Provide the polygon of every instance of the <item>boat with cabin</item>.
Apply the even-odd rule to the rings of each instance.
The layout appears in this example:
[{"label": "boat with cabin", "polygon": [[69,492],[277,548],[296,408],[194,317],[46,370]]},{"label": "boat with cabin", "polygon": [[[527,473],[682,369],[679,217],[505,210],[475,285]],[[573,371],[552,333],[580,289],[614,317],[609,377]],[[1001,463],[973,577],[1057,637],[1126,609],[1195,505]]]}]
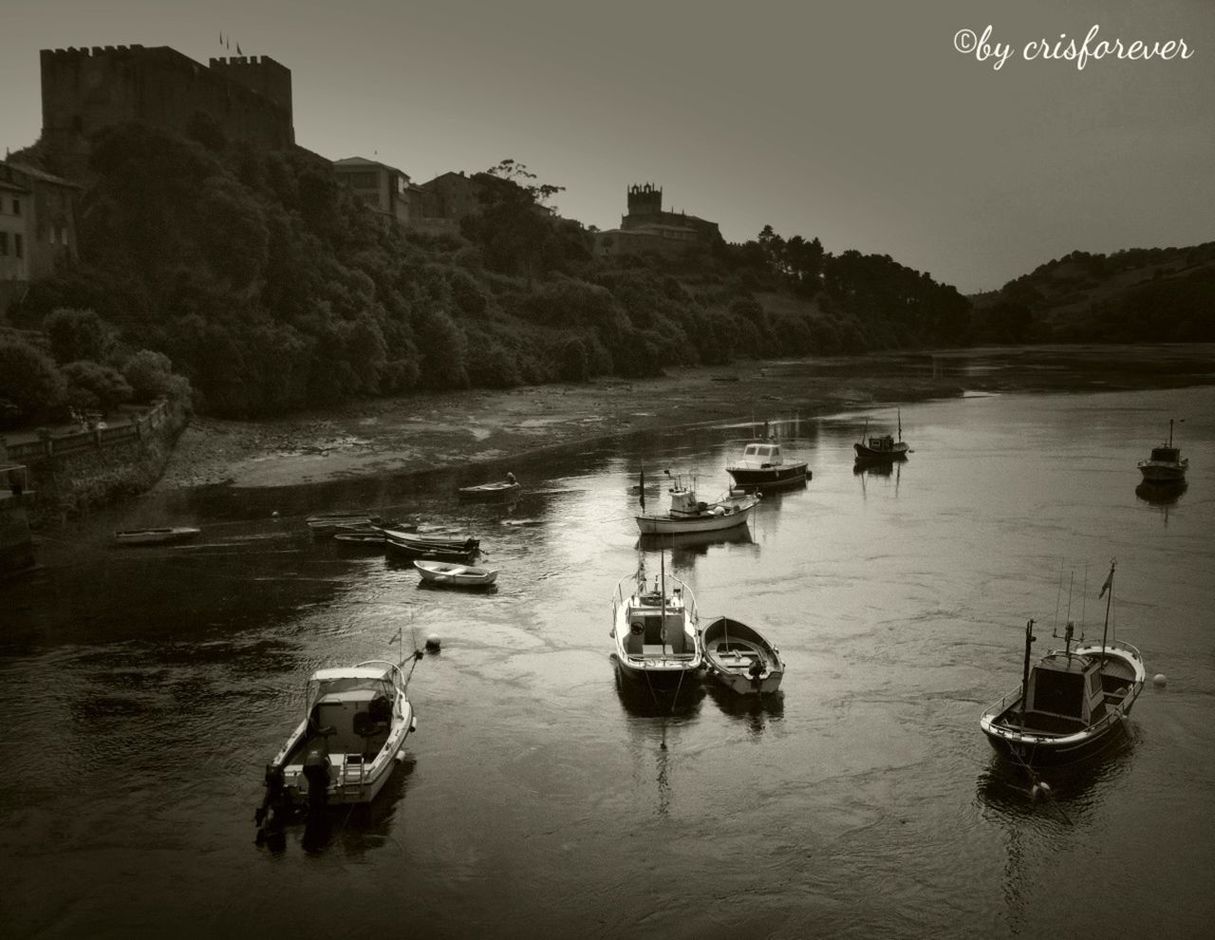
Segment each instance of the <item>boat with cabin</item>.
[{"label": "boat with cabin", "polygon": [[322,811],[329,806],[371,802],[386,784],[409,733],[417,729],[413,709],[406,696],[407,679],[398,663],[375,660],[348,666],[320,669],[311,675],[306,685],[304,716],[265,770],[266,795],[255,821],[272,826],[294,810]]},{"label": "boat with cabin", "polygon": [[777,647],[754,628],[732,618],[720,617],[709,624],[702,633],[705,662],[711,674],[725,687],[736,693],[746,695],[768,695],[779,689],[785,668]]},{"label": "boat with cabin", "polygon": [[[1141,652],[1132,645],[1108,639],[1110,599],[1107,601],[1105,626],[1100,644],[1074,640],[1074,625],[1070,620],[1065,627],[1063,650],[1054,649],[1031,666],[1034,619],[1027,621],[1022,685],[982,712],[980,728],[997,752],[1027,766],[1071,763],[1098,752],[1113,743],[1124,730],[1124,723],[1145,682],[1146,670]],[[1112,599],[1114,565],[1101,591]]]},{"label": "boat with cabin", "polygon": [[726,470],[737,487],[748,490],[766,491],[804,485],[810,477],[805,461],[785,463],[781,450],[781,445],[772,439],[761,441],[753,441],[746,444],[741,457],[736,463],[727,466]]},{"label": "boat with cabin", "polygon": [[644,487],[641,493],[642,514],[635,516],[641,535],[666,535],[715,532],[745,525],[752,511],[759,502],[758,494],[727,495],[711,503],[697,500],[694,477],[679,475],[671,476],[669,470],[665,472],[671,479],[669,512],[646,514]]},{"label": "boat with cabin", "polygon": [[652,687],[679,685],[686,681],[692,681],[703,664],[703,647],[697,625],[696,601],[685,582],[665,575],[665,569],[648,584],[643,563],[636,573],[620,580],[613,599],[613,624],[611,635],[615,641],[617,665],[623,677],[647,683]]},{"label": "boat with cabin", "polygon": [[905,459],[910,450],[908,443],[902,440],[901,431],[901,409],[898,415],[898,439],[889,434],[868,436],[868,418],[860,440],[854,444],[857,462],[893,461]]},{"label": "boat with cabin", "polygon": [[1174,421],[1170,418],[1168,441],[1159,446],[1152,448],[1149,459],[1138,462],[1138,467],[1145,483],[1164,484],[1177,484],[1184,481],[1188,465],[1188,459],[1181,457],[1180,448],[1173,446],[1173,431]]}]

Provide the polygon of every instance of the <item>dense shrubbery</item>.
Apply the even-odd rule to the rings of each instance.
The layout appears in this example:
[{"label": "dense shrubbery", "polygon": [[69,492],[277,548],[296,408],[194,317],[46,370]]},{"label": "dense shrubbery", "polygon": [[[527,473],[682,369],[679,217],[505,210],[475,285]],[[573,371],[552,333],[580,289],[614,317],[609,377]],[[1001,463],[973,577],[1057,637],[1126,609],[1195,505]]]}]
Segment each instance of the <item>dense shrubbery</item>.
[{"label": "dense shrubbery", "polygon": [[782,238],[767,227],[755,241],[676,261],[650,258],[592,258],[592,236],[580,224],[553,215],[542,204],[560,188],[536,185],[524,166],[509,161],[473,178],[482,184],[482,211],[463,221],[462,236],[435,239],[389,232],[337,181],[330,165],[305,151],[265,152],[229,143],[210,126],[195,126],[187,139],[134,123],[111,128],[93,140],[93,182],[83,197],[80,268],[34,286],[15,316],[26,325],[44,325],[60,364],[84,361],[119,372],[70,369],[71,395],[117,401],[123,382],[138,401],[176,389],[165,356],[190,380],[198,408],[229,416],[265,415],[352,398],[436,389],[587,379],[602,374],[655,375],[668,366],[724,363],[742,357],[859,351],[866,348],[956,342],[966,333],[968,304],[956,291],[882,256],[828,255],[816,239]]}]

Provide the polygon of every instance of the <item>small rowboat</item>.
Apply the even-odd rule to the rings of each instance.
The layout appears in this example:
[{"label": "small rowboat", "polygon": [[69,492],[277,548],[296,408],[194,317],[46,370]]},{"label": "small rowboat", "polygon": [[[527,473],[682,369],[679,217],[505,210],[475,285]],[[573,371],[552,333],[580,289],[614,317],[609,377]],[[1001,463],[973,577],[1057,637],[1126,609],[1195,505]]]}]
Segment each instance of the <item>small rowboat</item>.
[{"label": "small rowboat", "polygon": [[334,541],[347,546],[374,548],[383,548],[385,540],[383,532],[339,532],[333,536]]},{"label": "small rowboat", "polygon": [[412,559],[422,558],[465,563],[469,562],[479,549],[479,540],[468,536],[458,536],[420,535],[392,529],[384,529],[384,547],[391,551],[401,553]]},{"label": "small rowboat", "polygon": [[756,630],[739,621],[721,617],[709,624],[702,633],[706,664],[717,680],[736,693],[762,695],[777,691],[783,677],[785,666],[776,647]]},{"label": "small rowboat", "polygon": [[466,500],[493,500],[506,498],[518,492],[521,487],[517,481],[507,480],[458,488],[459,499]]},{"label": "small rowboat", "polygon": [[491,586],[495,581],[498,574],[497,570],[431,560],[415,560],[413,563],[425,582],[441,586],[479,588]]},{"label": "small rowboat", "polygon": [[136,545],[167,544],[191,540],[199,535],[201,530],[195,527],[183,527],[179,526],[133,530],[119,530],[114,533],[115,542],[120,545]]}]

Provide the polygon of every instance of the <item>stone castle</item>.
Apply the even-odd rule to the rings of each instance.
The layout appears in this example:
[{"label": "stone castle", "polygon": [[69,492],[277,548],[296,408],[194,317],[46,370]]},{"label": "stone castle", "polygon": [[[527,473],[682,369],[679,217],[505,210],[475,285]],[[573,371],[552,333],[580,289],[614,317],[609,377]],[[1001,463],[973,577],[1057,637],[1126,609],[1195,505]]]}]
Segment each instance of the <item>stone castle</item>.
[{"label": "stone castle", "polygon": [[83,176],[87,168],[89,134],[103,127],[137,120],[184,133],[200,114],[210,118],[228,138],[278,150],[294,144],[291,71],[268,56],[211,58],[207,67],[170,48],[134,45],[42,50],[40,54],[43,120],[43,141],[58,173],[71,179]]},{"label": "stone castle", "polygon": [[620,228],[599,233],[596,237],[596,253],[600,255],[651,253],[677,255],[706,250],[722,240],[718,224],[683,212],[664,211],[662,207],[663,191],[651,183],[631,185],[627,191],[627,214],[622,216]]}]

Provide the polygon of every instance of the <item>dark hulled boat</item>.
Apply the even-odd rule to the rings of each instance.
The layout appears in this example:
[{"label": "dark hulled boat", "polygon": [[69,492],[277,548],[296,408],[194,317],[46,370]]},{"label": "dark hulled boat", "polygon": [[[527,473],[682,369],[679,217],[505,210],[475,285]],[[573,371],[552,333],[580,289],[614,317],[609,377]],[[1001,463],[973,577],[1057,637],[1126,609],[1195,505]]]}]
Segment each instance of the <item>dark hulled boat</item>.
[{"label": "dark hulled boat", "polygon": [[[1109,604],[1107,600],[1106,627],[1101,644],[1073,644],[1074,626],[1069,622],[1065,628],[1065,648],[1051,651],[1031,667],[1030,658],[1034,621],[1027,621],[1023,681],[1020,689],[1009,694],[984,711],[979,726],[997,752],[1027,766],[1070,763],[1103,750],[1123,733],[1125,721],[1144,683],[1146,672],[1141,652],[1130,644],[1107,641]],[[1112,591],[1113,565],[1102,592]]]}]

